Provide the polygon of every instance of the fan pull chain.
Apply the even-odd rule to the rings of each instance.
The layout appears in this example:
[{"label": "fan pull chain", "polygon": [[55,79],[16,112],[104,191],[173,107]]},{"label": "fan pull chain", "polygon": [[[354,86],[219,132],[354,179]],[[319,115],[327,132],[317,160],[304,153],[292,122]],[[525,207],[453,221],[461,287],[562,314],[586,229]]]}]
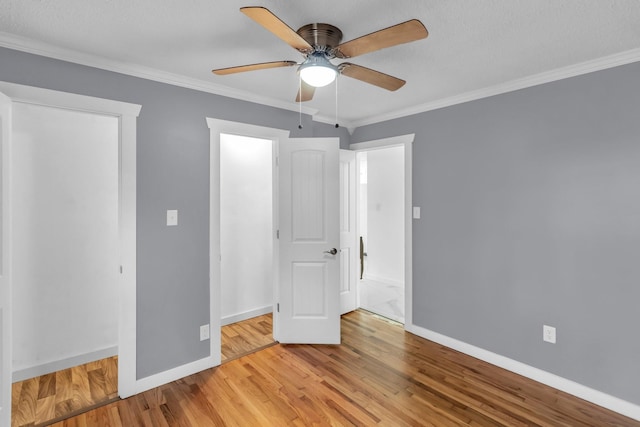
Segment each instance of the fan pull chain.
[{"label": "fan pull chain", "polygon": [[336,76],[335,83],[335,128],[339,128],[338,119],[338,83],[340,75],[339,74]]},{"label": "fan pull chain", "polygon": [[298,94],[299,112],[299,122],[298,129],[302,129],[303,128],[302,121],[302,88],[301,84],[302,80],[300,74],[299,77],[299,90]]}]

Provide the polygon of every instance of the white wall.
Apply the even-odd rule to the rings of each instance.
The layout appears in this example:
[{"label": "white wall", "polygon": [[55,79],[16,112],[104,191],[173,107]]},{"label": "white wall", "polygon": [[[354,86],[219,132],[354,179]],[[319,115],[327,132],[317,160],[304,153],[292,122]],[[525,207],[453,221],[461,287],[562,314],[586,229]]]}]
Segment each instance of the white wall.
[{"label": "white wall", "polygon": [[242,314],[260,314],[271,311],[273,299],[273,269],[272,144],[270,140],[222,134],[220,150],[221,161],[220,174],[221,192],[220,196],[221,246],[222,259],[221,266],[221,313],[224,325],[226,319],[240,320],[247,317]]},{"label": "white wall", "polygon": [[402,284],[404,280],[404,146],[399,146],[367,151],[367,195],[366,199],[367,207],[367,230],[365,244],[367,255],[365,267],[365,277],[374,278],[379,280]]},{"label": "white wall", "polygon": [[39,374],[38,367],[64,365],[64,361],[106,350],[113,352],[118,340],[118,124],[117,118],[19,103],[15,103],[13,119],[13,280],[13,370]]}]

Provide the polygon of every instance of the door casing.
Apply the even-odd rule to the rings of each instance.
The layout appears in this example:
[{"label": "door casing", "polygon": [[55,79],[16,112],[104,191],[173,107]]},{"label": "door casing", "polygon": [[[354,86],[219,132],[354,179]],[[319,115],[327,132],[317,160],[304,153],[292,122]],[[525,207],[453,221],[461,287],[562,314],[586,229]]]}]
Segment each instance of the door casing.
[{"label": "door casing", "polygon": [[359,306],[358,295],[358,284],[359,242],[357,236],[356,203],[356,183],[358,179],[356,175],[356,151],[346,150],[340,149],[340,160],[340,286],[340,315],[356,310]]},{"label": "door casing", "polygon": [[[44,106],[117,117],[119,122],[119,139],[118,143],[119,157],[119,211],[118,215],[120,276],[119,282],[118,347],[118,394],[123,398],[130,396],[139,391],[136,378],[136,228],[136,121],[141,109],[139,105],[21,85],[0,81],[0,91],[16,102],[35,104]],[[9,339],[3,335],[3,341]],[[11,366],[11,357],[7,362]],[[9,161],[9,177],[11,166]]]},{"label": "door casing", "polygon": [[[412,285],[413,281],[412,268],[413,261],[412,252],[412,229],[413,219],[412,214],[413,210],[412,189],[412,145],[415,138],[415,134],[408,134],[399,136],[351,144],[350,149],[358,152],[367,151],[401,145],[404,145],[404,163],[405,167],[404,192],[405,196],[404,203],[404,227],[405,237],[404,242],[405,260],[404,264],[405,306],[405,330],[413,324],[412,307]],[[356,177],[360,176],[358,162],[356,162]],[[359,218],[359,212],[356,212],[356,218]],[[358,268],[356,263],[352,268]]]},{"label": "door casing", "polygon": [[[221,299],[221,285],[220,281],[221,273],[220,262],[221,258],[220,237],[220,133],[272,140],[273,154],[273,215],[273,225],[272,229],[277,231],[278,212],[278,182],[276,162],[276,154],[278,150],[280,140],[289,139],[289,131],[237,122],[208,118],[205,120],[210,130],[210,244],[210,287],[210,352],[212,360],[212,367],[221,364],[221,308],[219,303]],[[278,239],[274,236],[272,249],[273,257],[273,279],[276,284],[279,276],[277,265],[279,261],[278,252]],[[277,319],[274,315],[273,324],[274,339],[277,340]],[[276,289],[274,285],[274,301],[277,300]]]},{"label": "door casing", "polygon": [[10,303],[12,299],[11,280],[11,210],[10,203],[11,199],[10,170],[12,127],[12,99],[0,92],[0,160],[1,186],[0,191],[1,197],[0,228],[1,262],[0,273],[0,396],[0,426],[4,425],[9,426],[11,422],[11,403],[12,351],[12,308]]}]

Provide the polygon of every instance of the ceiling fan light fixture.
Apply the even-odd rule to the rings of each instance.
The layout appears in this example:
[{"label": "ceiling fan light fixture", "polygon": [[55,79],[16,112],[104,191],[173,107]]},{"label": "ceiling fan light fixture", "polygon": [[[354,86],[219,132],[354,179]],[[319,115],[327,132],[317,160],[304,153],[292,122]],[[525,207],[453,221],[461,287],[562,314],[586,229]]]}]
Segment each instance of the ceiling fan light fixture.
[{"label": "ceiling fan light fixture", "polygon": [[298,71],[302,80],[303,80],[308,84],[315,87],[323,87],[333,82],[338,74],[338,68],[334,65],[321,53],[314,53],[309,55],[305,61],[299,66]]}]

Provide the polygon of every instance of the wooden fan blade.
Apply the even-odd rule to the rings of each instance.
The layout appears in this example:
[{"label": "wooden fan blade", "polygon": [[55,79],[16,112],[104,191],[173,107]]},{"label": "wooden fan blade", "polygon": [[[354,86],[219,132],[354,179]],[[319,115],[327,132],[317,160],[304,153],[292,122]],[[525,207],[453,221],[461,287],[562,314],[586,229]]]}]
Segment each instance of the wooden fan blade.
[{"label": "wooden fan blade", "polygon": [[349,63],[344,63],[339,66],[341,74],[388,90],[393,91],[397,90],[403,86],[406,82],[406,81],[397,78],[368,68]]},{"label": "wooden fan blade", "polygon": [[315,87],[310,85],[303,81],[301,83],[301,87],[296,97],[295,102],[302,102],[309,101],[312,99],[315,92]]},{"label": "wooden fan blade", "polygon": [[226,75],[243,72],[266,69],[273,68],[283,67],[287,67],[297,65],[296,61],[277,61],[273,62],[270,62],[253,64],[241,66],[238,66],[212,70],[213,73],[217,75]]},{"label": "wooden fan blade", "polygon": [[414,19],[400,24],[395,25],[358,38],[341,44],[337,47],[338,53],[336,56],[343,58],[353,57],[385,48],[422,39],[428,37],[428,32],[424,25],[418,20]]},{"label": "wooden fan blade", "polygon": [[263,7],[243,7],[239,10],[249,17],[298,51],[305,52],[313,50],[312,46],[299,35],[295,31],[282,21],[275,15],[267,9]]}]

